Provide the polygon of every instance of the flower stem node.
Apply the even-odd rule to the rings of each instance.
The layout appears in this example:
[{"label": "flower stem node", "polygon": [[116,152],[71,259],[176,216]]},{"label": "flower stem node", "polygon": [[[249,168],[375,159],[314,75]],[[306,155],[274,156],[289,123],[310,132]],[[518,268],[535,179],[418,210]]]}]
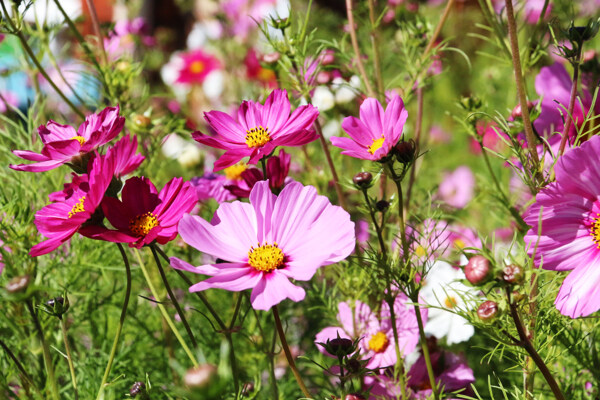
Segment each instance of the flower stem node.
[{"label": "flower stem node", "polygon": [[469,260],[464,269],[465,274],[466,278],[472,285],[477,286],[481,285],[488,281],[491,276],[491,270],[490,261],[485,257],[481,255],[477,255],[469,259]]},{"label": "flower stem node", "polygon": [[497,316],[499,312],[498,304],[496,302],[488,300],[483,303],[478,307],[477,312],[478,317],[484,322],[492,322]]},{"label": "flower stem node", "polygon": [[353,178],[353,182],[358,189],[367,189],[371,187],[372,185],[373,175],[369,172],[364,171],[357,173]]}]

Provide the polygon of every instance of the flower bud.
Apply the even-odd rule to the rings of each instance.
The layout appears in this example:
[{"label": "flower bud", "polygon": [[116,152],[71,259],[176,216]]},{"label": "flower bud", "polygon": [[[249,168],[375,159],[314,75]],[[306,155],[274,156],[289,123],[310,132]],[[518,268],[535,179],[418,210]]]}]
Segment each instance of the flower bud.
[{"label": "flower bud", "polygon": [[365,397],[357,393],[352,393],[346,395],[344,400],[366,400]]},{"label": "flower bud", "polygon": [[247,382],[243,385],[242,390],[242,394],[243,396],[247,396],[252,392],[254,391],[255,387],[254,383],[252,382]]},{"label": "flower bud", "polygon": [[6,290],[10,293],[17,293],[21,292],[25,290],[29,284],[30,280],[30,278],[28,275],[25,275],[21,276],[15,277],[8,282],[6,286]]},{"label": "flower bud", "polygon": [[[517,104],[513,110],[511,114],[511,116],[513,119],[522,118],[523,114],[522,113],[522,109],[521,104]],[[527,104],[528,110],[532,111],[531,110],[533,109],[534,105],[531,101],[528,101]]]},{"label": "flower bud", "polygon": [[133,399],[139,395],[139,399],[142,400],[149,399],[146,389],[146,385],[142,382],[138,381],[133,384],[130,389],[130,395]]},{"label": "flower bud", "polygon": [[471,284],[476,286],[480,285],[484,283],[490,278],[491,274],[490,262],[487,258],[481,255],[477,255],[470,258],[467,264],[464,269],[465,274],[466,278]]},{"label": "flower bud", "polygon": [[362,367],[361,362],[358,360],[354,359],[350,359],[345,365],[346,369],[351,373],[356,373],[360,371]]},{"label": "flower bud", "polygon": [[285,29],[290,26],[291,22],[289,18],[277,18],[271,17],[271,25],[276,29],[284,30]]},{"label": "flower bud", "polygon": [[385,212],[389,208],[390,204],[388,201],[384,200],[379,200],[375,205],[377,211],[381,212]]},{"label": "flower bud", "polygon": [[61,296],[48,300],[43,306],[43,310],[47,313],[51,315],[55,316],[61,319],[63,314],[67,312],[69,308],[70,304],[68,299]]},{"label": "flower bud", "polygon": [[502,278],[506,283],[513,284],[519,284],[523,282],[524,276],[523,272],[521,267],[515,264],[511,264],[503,267],[503,274]]},{"label": "flower bud", "polygon": [[279,60],[281,56],[279,52],[274,52],[272,53],[266,54],[262,56],[262,61],[269,64],[275,63]]},{"label": "flower bud", "polygon": [[193,388],[202,388],[208,386],[210,383],[217,370],[216,366],[209,364],[204,364],[193,368],[189,369],[186,373],[184,377],[184,382],[186,386]]},{"label": "flower bud", "polygon": [[401,141],[395,146],[395,150],[396,156],[398,161],[404,164],[407,164],[411,162],[415,159],[416,148],[414,140],[411,139],[407,141]]},{"label": "flower bud", "polygon": [[483,303],[479,306],[477,310],[477,314],[480,319],[485,322],[491,322],[498,314],[498,305],[496,302],[488,300]]},{"label": "flower bud", "polygon": [[148,117],[142,114],[137,114],[133,117],[133,121],[136,126],[140,128],[146,128],[150,125],[151,121],[152,120]]},{"label": "flower bud", "polygon": [[370,187],[373,178],[371,173],[365,171],[357,173],[353,178],[354,183],[359,189],[366,188]]},{"label": "flower bud", "polygon": [[327,352],[331,355],[341,357],[349,355],[353,353],[356,349],[354,345],[353,341],[347,338],[342,338],[338,337],[327,341],[324,347]]}]

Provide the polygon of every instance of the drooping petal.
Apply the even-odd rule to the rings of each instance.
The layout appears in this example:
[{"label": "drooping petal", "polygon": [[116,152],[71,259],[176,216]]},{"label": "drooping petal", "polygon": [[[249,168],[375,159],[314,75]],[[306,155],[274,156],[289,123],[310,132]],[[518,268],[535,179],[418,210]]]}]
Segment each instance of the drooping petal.
[{"label": "drooping petal", "polygon": [[258,310],[268,310],[273,306],[288,298],[293,301],[297,302],[303,300],[305,296],[305,292],[303,288],[294,285],[282,274],[275,270],[270,273],[264,274],[262,278],[252,291],[251,296],[251,303],[253,307]]}]

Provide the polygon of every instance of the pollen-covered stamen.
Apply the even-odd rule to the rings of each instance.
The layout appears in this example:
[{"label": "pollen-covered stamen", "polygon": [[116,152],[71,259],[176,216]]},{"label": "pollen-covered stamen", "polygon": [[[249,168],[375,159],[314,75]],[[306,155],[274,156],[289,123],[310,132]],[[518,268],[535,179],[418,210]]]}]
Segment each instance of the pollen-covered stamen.
[{"label": "pollen-covered stamen", "polygon": [[73,206],[71,210],[68,214],[68,218],[71,218],[77,213],[85,211],[84,204],[84,203],[86,196],[82,196]]},{"label": "pollen-covered stamen", "polygon": [[145,236],[155,227],[159,225],[157,218],[150,212],[146,212],[131,219],[129,223],[129,228],[130,232],[137,236]]},{"label": "pollen-covered stamen", "polygon": [[592,237],[594,242],[596,243],[598,248],[600,248],[600,213],[597,213],[595,218],[593,218],[593,223],[590,228],[590,233]]},{"label": "pollen-covered stamen", "polygon": [[260,242],[257,247],[251,247],[248,253],[248,264],[258,271],[266,272],[270,272],[282,266],[284,262],[285,255],[276,242],[272,245],[268,244],[260,245]]},{"label": "pollen-covered stamen", "polygon": [[86,141],[86,139],[84,137],[77,135],[73,137],[72,136],[71,140],[75,139],[76,140],[81,144],[79,145],[83,145]]},{"label": "pollen-covered stamen", "polygon": [[385,139],[383,133],[380,139],[373,139],[373,141],[372,145],[368,147],[368,152],[372,155],[378,150],[382,147]]},{"label": "pollen-covered stamen", "polygon": [[199,74],[203,72],[205,68],[205,67],[204,63],[198,60],[196,60],[191,63],[189,67],[190,72],[194,74]]},{"label": "pollen-covered stamen", "polygon": [[385,351],[389,344],[389,340],[386,334],[380,331],[370,337],[368,344],[368,348],[372,350],[376,353],[380,353]]},{"label": "pollen-covered stamen", "polygon": [[247,164],[242,162],[226,168],[224,169],[227,180],[241,180],[241,175],[247,168]]},{"label": "pollen-covered stamen", "polygon": [[245,137],[245,142],[249,148],[253,148],[260,147],[271,141],[271,136],[270,136],[268,127],[259,126],[246,131],[247,133]]}]

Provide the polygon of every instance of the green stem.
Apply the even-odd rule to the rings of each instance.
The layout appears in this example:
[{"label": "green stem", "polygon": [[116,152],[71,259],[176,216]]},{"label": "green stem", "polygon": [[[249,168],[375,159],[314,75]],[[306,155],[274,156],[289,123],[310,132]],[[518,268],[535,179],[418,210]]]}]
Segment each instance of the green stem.
[{"label": "green stem", "polygon": [[37,59],[33,51],[29,45],[21,30],[17,29],[6,9],[4,4],[4,0],[0,0],[1,5],[5,16],[5,20],[7,20],[12,29],[14,34],[18,37],[21,43],[23,48],[26,52],[39,71],[56,92],[74,112],[78,115],[83,119],[85,119],[85,115],[72,103],[50,78],[45,70],[41,65]]},{"label": "green stem", "polygon": [[275,370],[274,353],[276,342],[277,332],[274,332],[271,349],[268,356],[269,360],[269,377],[273,394],[273,400],[279,400],[279,395],[277,381],[274,370]]},{"label": "green stem", "polygon": [[30,300],[26,300],[26,304],[29,312],[34,322],[34,323],[38,337],[42,345],[43,351],[43,355],[46,368],[52,391],[52,395],[55,400],[59,400],[60,399],[58,387],[55,375],[54,366],[53,366],[48,344],[33,305]]},{"label": "green stem", "polygon": [[162,280],[169,297],[173,304],[176,310],[179,315],[189,337],[193,347],[197,349],[198,345],[194,336],[185,316],[183,311],[180,306],[169,284],[165,273],[157,253],[156,249],[156,245],[152,244],[150,247]]},{"label": "green stem", "polygon": [[239,389],[239,385],[238,378],[239,377],[233,341],[232,333],[234,329],[235,322],[239,313],[239,312],[243,298],[242,294],[238,293],[238,295],[233,315],[229,325],[229,329],[224,332],[230,348],[229,357],[230,355],[230,361],[234,383],[235,392],[237,393]]},{"label": "green stem", "polygon": [[427,339],[424,330],[424,326],[421,315],[420,308],[418,304],[418,294],[416,302],[413,298],[415,312],[419,329],[420,341],[424,359],[425,359],[426,366],[434,399],[439,399],[439,396],[436,384],[435,377],[432,365],[428,347],[427,343]]},{"label": "green stem", "polygon": [[[394,306],[395,299],[392,298],[388,303],[390,311],[390,317],[395,344],[395,349],[397,360],[395,366],[395,373],[399,373],[403,375],[400,383],[401,389],[401,399],[407,399],[406,393],[407,385],[404,368],[403,359],[400,351],[399,344],[399,339],[397,327],[396,322],[396,317],[395,313]],[[390,290],[390,288],[387,289]]]},{"label": "green stem", "polygon": [[367,192],[366,188],[360,190],[363,193],[368,210],[372,221],[375,227],[377,236],[382,254],[386,258],[387,253],[385,244],[383,238],[383,234],[382,229],[377,221],[375,213]]},{"label": "green stem", "polygon": [[126,287],[125,298],[123,304],[119,321],[113,342],[113,343],[109,357],[96,399],[96,400],[100,400],[104,398],[104,392],[116,354],[117,349],[127,312],[128,305],[131,293],[131,270],[128,258],[121,244],[117,243],[120,252],[125,266],[126,278]]},{"label": "green stem", "polygon": [[79,399],[77,384],[76,375],[74,367],[73,359],[69,343],[67,332],[66,324],[63,318],[60,316],[60,324],[66,351],[69,368],[75,395],[75,400]]},{"label": "green stem", "polygon": [[[421,135],[422,129],[423,111],[424,99],[423,88],[419,87],[417,90],[417,112],[415,126],[415,147],[414,154],[418,155],[420,151],[421,145]],[[412,193],[413,186],[416,178],[416,160],[414,160],[411,166],[406,198],[404,206],[404,213],[407,213],[410,206],[410,201]]]},{"label": "green stem", "polygon": [[349,31],[352,45],[355,55],[356,64],[359,72],[363,80],[366,90],[368,96],[375,98],[376,95],[371,85],[366,72],[363,64],[357,37],[356,32],[355,23],[353,13],[353,4],[352,0],[346,0],[346,7],[347,15],[349,26]]},{"label": "green stem", "polygon": [[382,70],[381,63],[381,59],[379,51],[379,35],[377,29],[377,23],[375,17],[375,0],[368,0],[369,17],[371,26],[371,30],[370,34],[371,38],[371,44],[373,51],[373,61],[375,73],[375,81],[377,88],[377,97],[380,102],[385,105],[385,93]]},{"label": "green stem", "polygon": [[134,247],[134,253],[137,259],[145,279],[151,292],[157,303],[156,303],[164,319],[165,319],[171,330],[176,337],[186,354],[192,362],[195,367],[199,365],[195,357],[189,348],[163,305],[161,300],[152,282],[149,274],[138,250]]},{"label": "green stem", "polygon": [[306,398],[312,399],[312,396],[305,385],[299,372],[296,366],[288,344],[285,335],[281,321],[279,315],[277,305],[273,305],[272,309],[276,327],[278,332],[281,343],[283,349],[289,365],[300,388]]},{"label": "green stem", "polygon": [[573,79],[566,119],[562,136],[558,153],[558,157],[559,156],[563,155],[571,126],[573,121],[572,115],[573,115],[576,96],[577,96],[577,91],[579,75],[579,70],[582,47],[583,46],[579,46],[579,48],[576,62],[573,65],[574,71],[573,75]]}]

